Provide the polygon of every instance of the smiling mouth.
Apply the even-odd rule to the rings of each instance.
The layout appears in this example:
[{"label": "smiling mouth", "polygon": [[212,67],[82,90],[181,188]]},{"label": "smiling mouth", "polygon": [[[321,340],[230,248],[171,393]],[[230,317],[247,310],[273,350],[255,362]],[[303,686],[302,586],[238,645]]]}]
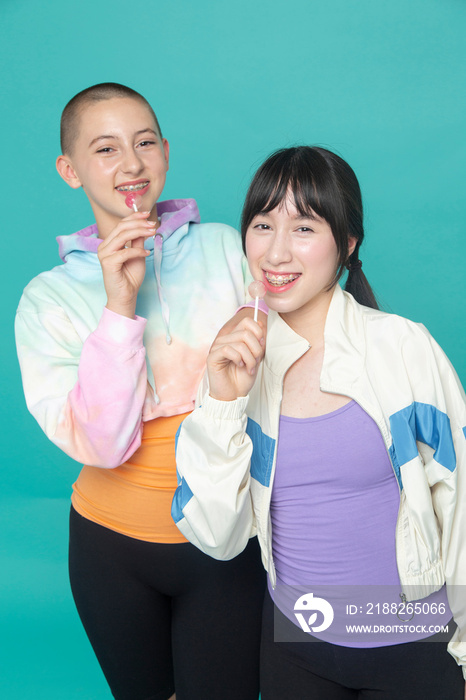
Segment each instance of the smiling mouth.
[{"label": "smiling mouth", "polygon": [[149,181],[145,181],[132,185],[124,185],[117,187],[116,186],[117,191],[122,192],[136,192],[144,189],[149,186]]},{"label": "smiling mouth", "polygon": [[286,275],[274,274],[264,271],[264,275],[267,281],[271,286],[276,287],[280,287],[290,283],[297,279],[301,274],[290,274]]}]

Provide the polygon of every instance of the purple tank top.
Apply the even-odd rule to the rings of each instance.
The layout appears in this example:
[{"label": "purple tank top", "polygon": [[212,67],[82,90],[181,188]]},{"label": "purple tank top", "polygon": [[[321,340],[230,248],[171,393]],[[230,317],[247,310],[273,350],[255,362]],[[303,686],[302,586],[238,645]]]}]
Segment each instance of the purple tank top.
[{"label": "purple tank top", "polygon": [[[273,554],[277,575],[277,588],[273,591],[269,588],[276,604],[286,616],[298,625],[294,605],[299,593],[307,591],[324,598],[331,598],[335,613],[334,623],[326,631],[314,636],[345,646],[373,647],[399,643],[427,637],[434,633],[431,626],[447,623],[451,617],[444,589],[423,600],[430,604],[424,607],[421,618],[409,621],[410,631],[394,629],[390,632],[348,634],[346,624],[361,624],[394,628],[408,624],[409,614],[400,609],[399,616],[393,613],[401,603],[399,596],[401,590],[396,561],[395,530],[399,505],[399,488],[380,432],[376,424],[356,402],[352,401],[341,408],[323,416],[301,419],[281,416],[277,452],[277,463],[272,492],[271,509]],[[440,616],[438,607],[431,607],[430,603],[442,604]],[[356,608],[359,614],[348,614]]]}]

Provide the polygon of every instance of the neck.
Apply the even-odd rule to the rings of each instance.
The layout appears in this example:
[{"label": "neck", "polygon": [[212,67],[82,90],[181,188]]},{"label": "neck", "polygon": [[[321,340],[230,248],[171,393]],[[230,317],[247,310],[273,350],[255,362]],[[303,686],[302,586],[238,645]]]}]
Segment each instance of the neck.
[{"label": "neck", "polygon": [[155,203],[153,207],[149,216],[149,220],[155,222],[155,226],[157,230],[160,226],[160,222],[158,218],[157,207],[157,203]]}]

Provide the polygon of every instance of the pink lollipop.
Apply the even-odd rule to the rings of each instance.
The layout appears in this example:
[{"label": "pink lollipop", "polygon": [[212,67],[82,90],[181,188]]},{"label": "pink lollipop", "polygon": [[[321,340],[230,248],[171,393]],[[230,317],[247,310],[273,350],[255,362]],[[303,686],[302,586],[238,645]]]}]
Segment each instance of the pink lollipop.
[{"label": "pink lollipop", "polygon": [[258,322],[257,321],[258,313],[258,307],[259,299],[265,298],[266,290],[265,286],[262,281],[256,280],[249,285],[248,290],[251,297],[255,298],[254,317],[254,321]]},{"label": "pink lollipop", "polygon": [[136,212],[138,212],[140,207],[142,203],[142,196],[135,192],[130,192],[125,198],[125,203],[128,208],[132,208]]}]

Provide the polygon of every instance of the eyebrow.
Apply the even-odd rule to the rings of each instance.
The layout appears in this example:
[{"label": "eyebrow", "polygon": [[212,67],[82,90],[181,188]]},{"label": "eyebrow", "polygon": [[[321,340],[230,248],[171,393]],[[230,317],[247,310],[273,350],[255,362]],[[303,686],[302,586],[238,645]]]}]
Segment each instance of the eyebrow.
[{"label": "eyebrow", "polygon": [[310,214],[302,215],[298,215],[294,217],[296,221],[307,220],[319,221],[322,219],[318,215],[313,213],[308,213]]},{"label": "eyebrow", "polygon": [[[308,213],[310,214],[303,215],[299,214],[292,218],[296,221],[310,220],[317,221],[322,221],[321,217],[314,213]],[[261,211],[256,214],[254,218],[257,217],[267,217],[272,213],[269,211]]]},{"label": "eyebrow", "polygon": [[[99,136],[95,138],[89,143],[89,147],[92,147],[96,143],[105,140],[113,139],[118,140],[118,136],[111,134],[105,134]],[[138,137],[139,136],[145,133],[153,134],[157,139],[158,137],[157,132],[150,128],[145,128],[135,132],[134,136]]]}]

